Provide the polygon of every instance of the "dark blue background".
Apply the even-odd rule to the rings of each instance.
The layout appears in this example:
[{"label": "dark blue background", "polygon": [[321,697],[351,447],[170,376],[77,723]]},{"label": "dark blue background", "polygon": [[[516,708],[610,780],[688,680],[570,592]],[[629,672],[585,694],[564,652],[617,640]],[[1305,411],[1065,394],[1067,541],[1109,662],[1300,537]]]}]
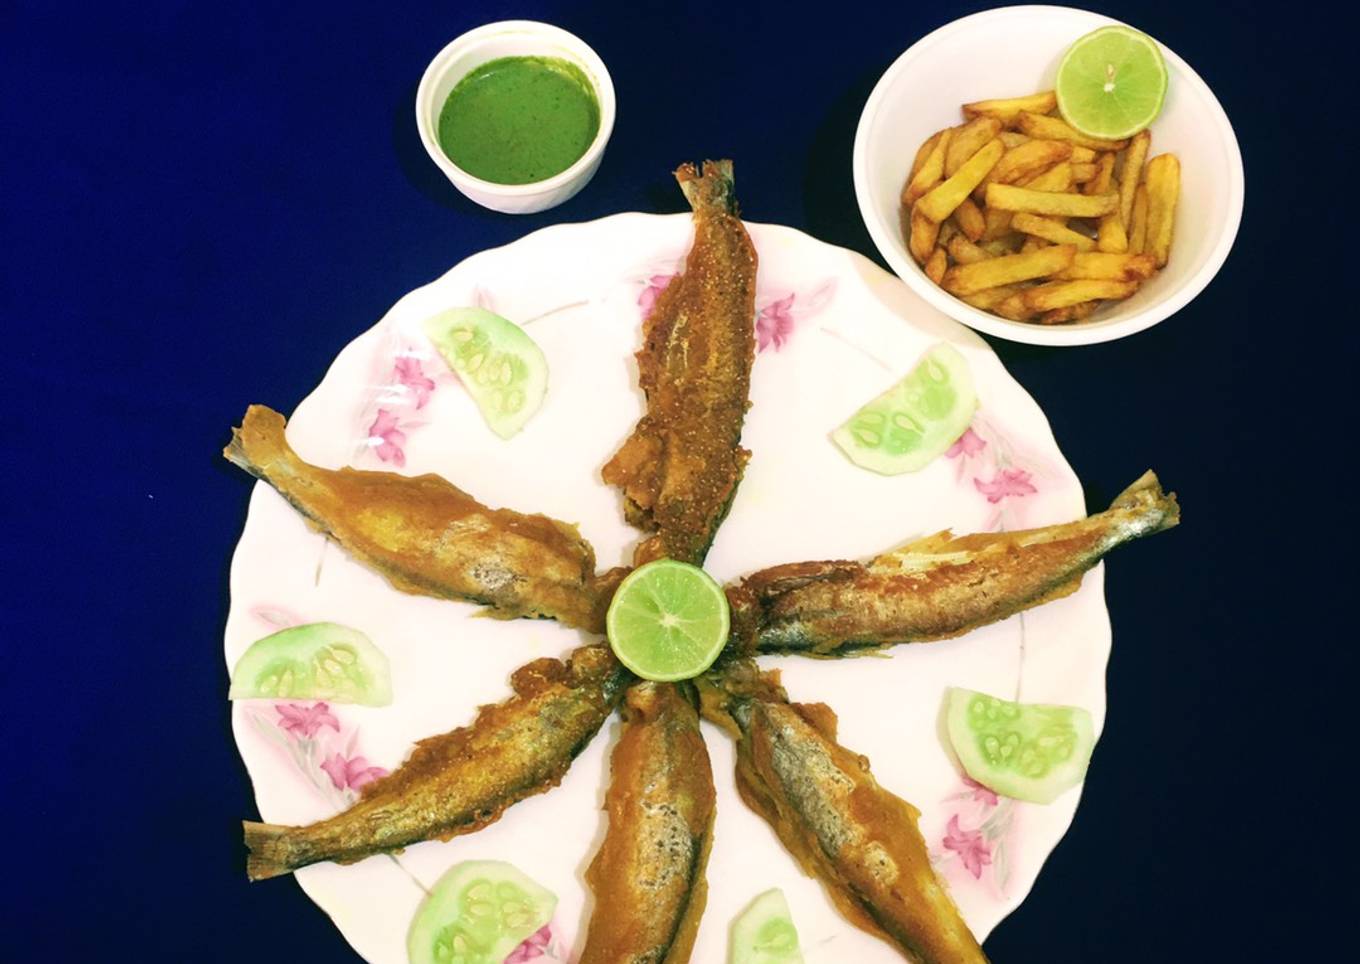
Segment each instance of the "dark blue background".
[{"label": "dark blue background", "polygon": [[[325,916],[288,880],[246,885],[238,819],[255,815],[249,785],[230,736],[221,646],[229,560],[251,483],[217,455],[249,401],[290,410],[319,380],[335,353],[404,294],[470,254],[554,222],[683,207],[667,173],[682,159],[735,157],[744,212],[876,256],[854,205],[849,160],[857,113],[881,70],[913,40],[982,4],[784,4],[428,3],[405,6],[333,3],[0,6],[0,454],[3,607],[0,611],[0,806],[4,808],[0,960],[76,962],[121,948],[134,960],[347,961],[354,957]],[[1345,930],[1324,902],[1356,891],[1351,864],[1354,801],[1326,754],[1337,685],[1351,682],[1353,630],[1325,625],[1353,569],[1344,543],[1355,533],[1352,475],[1356,174],[1347,47],[1307,5],[1095,4],[1149,31],[1186,58],[1217,93],[1236,127],[1247,169],[1247,208],[1236,247],[1216,281],[1173,321],[1127,340],[1083,349],[1046,350],[992,341],[1004,362],[1041,403],[1094,508],[1150,464],[1182,495],[1186,523],[1174,533],[1122,550],[1110,565],[1107,591],[1115,635],[1108,724],[1077,819],[1023,906],[986,944],[995,961],[1256,960]],[[588,40],[608,63],[618,90],[618,123],[601,171],[582,196],[544,214],[513,219],[463,201],[422,153],[413,124],[413,92],[425,64],[446,41],[477,23],[515,16],[554,21]],[[1353,772],[1354,727],[1339,766]]]}]

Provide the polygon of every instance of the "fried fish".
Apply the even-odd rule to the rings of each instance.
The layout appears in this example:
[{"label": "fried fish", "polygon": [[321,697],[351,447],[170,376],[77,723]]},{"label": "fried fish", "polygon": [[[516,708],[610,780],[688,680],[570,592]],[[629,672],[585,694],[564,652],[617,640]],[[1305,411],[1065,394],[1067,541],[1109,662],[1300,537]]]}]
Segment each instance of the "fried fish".
[{"label": "fried fish", "polygon": [[630,437],[602,470],[604,481],[622,489],[629,523],[656,535],[640,545],[633,561],[638,565],[663,557],[700,565],[727,510],[750,453],[739,446],[748,399],[750,372],[754,357],[754,305],[757,256],[736,209],[731,161],[708,161],[700,174],[691,163],[681,166],[674,174],[693,210],[694,240],[683,271],[665,288],[644,323],[644,345],[637,355],[640,385],[647,397],[647,410]]},{"label": "fried fish", "polygon": [[575,650],[567,661],[542,658],[517,669],[511,679],[514,695],[504,703],[483,707],[471,725],[421,741],[398,770],[363,787],[361,798],[350,808],[333,817],[300,828],[244,822],[245,841],[250,852],[246,871],[252,881],[277,876],[320,861],[350,863],[426,840],[445,840],[477,830],[495,821],[513,803],[556,786],[577,754],[587,745],[620,700],[629,677],[605,645],[592,645]]},{"label": "fried fish", "polygon": [[1109,510],[1079,521],[1024,531],[954,536],[947,530],[879,556],[868,563],[841,561],[794,563],[760,571],[727,589],[734,627],[728,651],[740,653],[795,653],[818,657],[839,657],[893,644],[950,638],[1076,591],[1085,572],[1120,544],[1173,527],[1180,521],[1175,495],[1163,492],[1155,474],[1149,471],[1116,498]]},{"label": "fried fish", "polygon": [[381,574],[396,588],[407,593],[482,603],[497,617],[543,616],[595,632],[603,632],[605,611],[622,569],[596,576],[594,551],[574,526],[540,515],[528,515],[505,509],[490,509],[438,475],[410,477],[388,472],[320,468],[304,462],[286,441],[284,416],[264,406],[251,406],[223,454],[227,459],[274,487],[314,528],[329,535],[359,561]]},{"label": "fried fish", "polygon": [[866,760],[836,743],[836,715],[825,704],[790,704],[775,674],[762,674],[751,660],[740,660],[703,681],[703,714],[737,738],[737,785],[743,800],[768,823],[805,872],[819,880],[840,912],[856,926],[887,941],[915,964],[977,964],[987,959],[930,864],[926,844],[917,826],[919,811],[878,784]]}]

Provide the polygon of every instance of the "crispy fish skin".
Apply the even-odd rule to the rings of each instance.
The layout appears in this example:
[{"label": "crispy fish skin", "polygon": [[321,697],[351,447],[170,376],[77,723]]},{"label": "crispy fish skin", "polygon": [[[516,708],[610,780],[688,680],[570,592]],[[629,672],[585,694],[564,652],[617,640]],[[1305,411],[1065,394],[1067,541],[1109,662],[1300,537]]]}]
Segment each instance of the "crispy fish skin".
[{"label": "crispy fish skin", "polygon": [[605,840],[585,875],[597,905],[608,912],[592,916],[580,964],[683,964],[689,960],[707,896],[705,870],[711,848],[715,810],[715,793],[710,761],[700,729],[691,686],[639,681],[628,690],[621,711],[625,722],[611,759],[611,783],[605,800],[610,822]]},{"label": "crispy fish skin", "polygon": [[768,823],[807,873],[820,881],[841,913],[856,926],[887,941],[915,964],[975,964],[988,960],[930,864],[927,846],[917,826],[919,811],[878,784],[871,773],[867,759],[840,746],[835,740],[836,716],[825,704],[790,704],[775,674],[762,674],[751,660],[740,660],[703,682],[703,715],[729,731],[737,740],[737,785],[743,800]]},{"label": "crispy fish skin", "polygon": [[575,650],[567,661],[541,658],[518,669],[512,676],[513,697],[502,703],[483,707],[471,725],[421,741],[399,769],[363,788],[360,800],[337,816],[298,828],[244,821],[245,842],[250,851],[247,868],[251,881],[274,877],[320,861],[348,863],[430,839],[447,840],[479,829],[495,821],[513,803],[556,786],[577,754],[587,745],[620,700],[629,676],[605,645],[592,645]]},{"label": "crispy fish skin", "polygon": [[879,556],[867,564],[842,561],[796,563],[760,571],[727,590],[732,611],[733,637],[728,650],[740,653],[794,653],[817,657],[840,657],[898,643],[950,638],[1076,591],[1085,572],[1097,564],[1106,553],[1123,543],[1178,525],[1180,512],[1174,494],[1164,494],[1155,474],[1149,471],[1121,494],[1107,511],[1079,521],[1024,531],[954,537],[948,530]]},{"label": "crispy fish skin", "polygon": [[634,526],[658,533],[639,547],[633,561],[638,565],[663,557],[700,565],[730,504],[750,453],[739,446],[754,355],[756,252],[736,211],[731,161],[707,161],[701,175],[692,164],[682,165],[674,174],[694,212],[694,241],[683,271],[665,288],[644,323],[644,345],[637,355],[640,385],[647,397],[647,410],[632,434],[602,471],[604,481],[623,490],[627,520]]},{"label": "crispy fish skin", "polygon": [[544,616],[593,632],[604,632],[604,614],[622,569],[596,577],[594,551],[573,526],[541,515],[527,515],[505,509],[490,509],[436,474],[409,477],[387,472],[320,468],[304,462],[286,442],[284,416],[264,406],[252,405],[224,452],[226,458],[276,489],[318,530],[338,541],[352,556],[380,574],[402,592],[485,604],[499,617]]}]

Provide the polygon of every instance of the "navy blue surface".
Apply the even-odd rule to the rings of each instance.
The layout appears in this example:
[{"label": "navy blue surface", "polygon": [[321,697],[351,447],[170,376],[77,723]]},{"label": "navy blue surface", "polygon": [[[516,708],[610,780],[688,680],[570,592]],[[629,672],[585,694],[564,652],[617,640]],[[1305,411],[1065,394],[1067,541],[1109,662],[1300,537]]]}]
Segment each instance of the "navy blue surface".
[{"label": "navy blue surface", "polygon": [[[848,163],[857,113],[878,75],[912,41],[979,4],[826,5],[804,11],[787,4],[424,3],[324,4],[0,5],[0,559],[0,806],[4,812],[0,961],[138,960],[299,962],[355,959],[329,921],[288,879],[247,886],[238,820],[256,812],[231,736],[221,644],[229,557],[243,521],[250,481],[217,455],[249,401],[289,410],[317,383],[335,353],[405,293],[472,253],[546,225],[632,210],[670,212],[684,206],[667,173],[682,159],[735,157],[744,212],[876,256],[855,207]],[[1237,130],[1247,168],[1247,209],[1236,248],[1215,283],[1174,320],[1128,340],[1083,349],[1045,350],[992,340],[1003,361],[1043,406],[1095,509],[1149,465],[1182,495],[1184,526],[1121,551],[1107,569],[1114,640],[1107,725],[1075,823],[1021,909],[986,942],[994,961],[1253,960],[1347,931],[1325,904],[1354,890],[1352,799],[1322,761],[1336,702],[1328,688],[1353,681],[1353,629],[1326,625],[1354,568],[1343,553],[1354,532],[1352,376],[1355,354],[1355,210],[1354,122],[1342,46],[1305,6],[1255,17],[1249,5],[1095,4],[1149,31],[1184,56],[1217,92]],[[463,201],[424,155],[413,127],[413,92],[426,62],[447,40],[478,23],[512,16],[549,20],[580,34],[602,54],[618,87],[618,123],[601,171],[582,195],[549,213],[514,219]]]}]

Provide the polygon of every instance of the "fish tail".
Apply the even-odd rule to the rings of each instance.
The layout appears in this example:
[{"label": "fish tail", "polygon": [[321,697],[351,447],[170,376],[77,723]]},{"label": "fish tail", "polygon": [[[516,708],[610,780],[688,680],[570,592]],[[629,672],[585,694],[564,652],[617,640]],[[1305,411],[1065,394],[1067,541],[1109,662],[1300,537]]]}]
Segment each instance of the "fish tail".
[{"label": "fish tail", "polygon": [[1125,516],[1127,521],[1124,527],[1128,537],[1138,537],[1155,533],[1178,525],[1180,520],[1180,510],[1175,494],[1164,492],[1155,473],[1149,470],[1121,493],[1111,505],[1111,511]]},{"label": "fish tail", "polygon": [[288,827],[278,825],[247,821],[243,821],[244,839],[249,852],[247,863],[247,875],[252,882],[291,873],[295,868],[289,844]]},{"label": "fish tail", "polygon": [[287,459],[292,453],[285,436],[286,419],[281,414],[265,406],[252,405],[248,409],[240,427],[233,429],[231,441],[223,452],[225,458],[256,477],[264,478],[273,466]]},{"label": "fish tail", "polygon": [[696,213],[708,209],[716,208],[729,213],[736,213],[736,203],[732,160],[704,161],[701,172],[691,163],[682,164],[675,172],[675,176],[688,202]]}]

